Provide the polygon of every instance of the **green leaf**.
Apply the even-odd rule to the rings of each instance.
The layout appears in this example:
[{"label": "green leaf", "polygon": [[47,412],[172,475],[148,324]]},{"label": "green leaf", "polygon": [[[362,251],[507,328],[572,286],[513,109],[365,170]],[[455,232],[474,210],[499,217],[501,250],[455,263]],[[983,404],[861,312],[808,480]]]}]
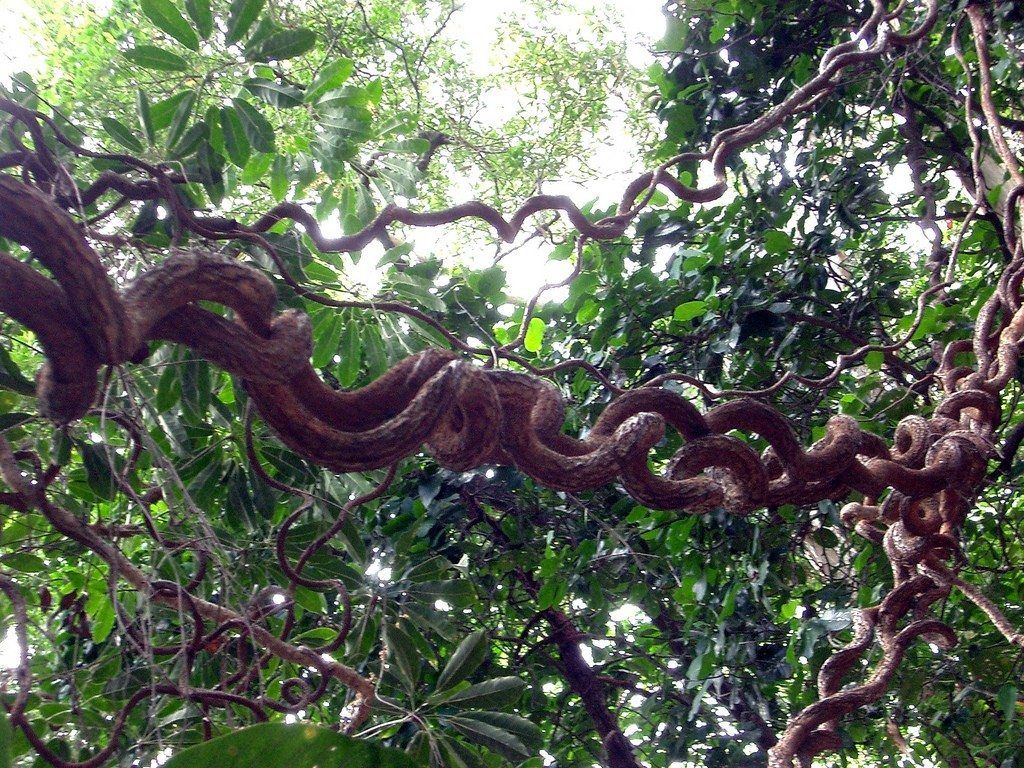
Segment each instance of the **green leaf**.
[{"label": "green leaf", "polygon": [[194,92],[190,90],[186,90],[178,93],[166,99],[156,103],[151,106],[150,113],[154,130],[159,131],[169,126],[179,105]]},{"label": "green leaf", "polygon": [[152,144],[155,142],[155,133],[148,96],[141,90],[136,90],[136,105],[140,126],[149,143]]},{"label": "green leaf", "polygon": [[523,345],[527,351],[536,353],[541,349],[546,328],[544,321],[536,316],[530,319],[524,339]]},{"label": "green leaf", "polygon": [[35,393],[35,386],[33,382],[24,376],[5,348],[0,347],[0,387],[22,394],[31,395]]},{"label": "green leaf", "polygon": [[349,317],[345,329],[344,340],[340,351],[341,361],[338,367],[339,381],[343,387],[351,387],[355,382],[361,369],[362,349],[360,330],[360,325],[353,317]]},{"label": "green leaf", "polygon": [[325,728],[306,723],[260,723],[186,749],[175,755],[163,765],[167,768],[298,768],[422,768],[408,756],[402,752],[340,734]]},{"label": "green leaf", "polygon": [[[242,52],[245,59],[252,61],[257,60],[256,51],[265,39],[279,29],[273,21],[270,15],[263,15],[252,30],[243,48]],[[257,74],[268,77],[274,73],[267,68],[261,68],[256,70]]]},{"label": "green leaf", "polygon": [[37,556],[27,553],[17,552],[0,557],[0,563],[9,568],[25,573],[39,573],[47,570],[47,566],[45,562]]},{"label": "green leaf", "polygon": [[242,172],[240,179],[243,184],[253,184],[261,180],[270,168],[275,156],[268,154],[260,153],[251,157]]},{"label": "green leaf", "polygon": [[25,423],[34,418],[32,414],[21,412],[0,413],[0,432],[2,432]]},{"label": "green leaf", "polygon": [[488,651],[488,644],[485,630],[478,630],[465,638],[456,649],[439,675],[435,690],[443,691],[468,677],[486,658]]},{"label": "green leaf", "polygon": [[188,69],[187,61],[176,54],[151,45],[139,45],[134,48],[125,51],[121,54],[130,61],[144,68],[165,71],[184,71]]},{"label": "green leaf", "polygon": [[769,254],[781,254],[788,253],[793,247],[793,241],[789,234],[779,230],[770,230],[765,233],[765,247]]},{"label": "green leaf", "polygon": [[706,308],[706,303],[702,300],[697,300],[682,303],[676,306],[673,312],[673,319],[679,322],[687,322],[705,314]]},{"label": "green leaf", "polygon": [[170,124],[169,131],[165,143],[165,147],[171,147],[175,145],[182,136],[188,124],[197,96],[196,91],[189,91],[186,96],[177,106]]},{"label": "green leaf", "polygon": [[303,103],[303,95],[300,90],[292,86],[261,78],[251,78],[244,83],[244,87],[263,101],[277,108],[289,108],[299,106]]},{"label": "green leaf", "polygon": [[106,454],[98,447],[91,443],[80,443],[80,449],[89,487],[98,497],[106,499],[112,498],[114,494],[115,484]]},{"label": "green leaf", "polygon": [[414,692],[423,664],[415,645],[409,635],[396,625],[389,623],[385,623],[384,630],[384,641],[390,653],[389,668],[395,674],[410,693]]},{"label": "green leaf", "polygon": [[155,26],[188,48],[194,51],[199,51],[199,41],[195,32],[173,3],[168,0],[141,0],[140,6],[142,11]]},{"label": "green leaf", "polygon": [[240,119],[237,113],[233,108],[225,106],[220,108],[220,122],[226,151],[232,162],[240,168],[244,168],[250,157],[251,149]]},{"label": "green leaf", "polygon": [[1018,690],[1016,686],[1012,684],[1006,684],[1001,687],[997,694],[997,700],[1006,720],[1010,721],[1014,719],[1016,712],[1016,706],[1018,695]]},{"label": "green leaf", "polygon": [[518,762],[533,755],[533,751],[528,748],[518,736],[492,724],[478,719],[458,716],[450,716],[447,721],[468,739],[489,749],[504,755],[514,762]]},{"label": "green leaf", "polygon": [[230,7],[225,38],[226,44],[230,45],[242,39],[264,7],[266,0],[232,0]]},{"label": "green leaf", "polygon": [[210,36],[213,30],[213,18],[210,6],[210,0],[185,0],[185,9],[189,16],[195,24],[201,38],[205,40]]},{"label": "green leaf", "polygon": [[470,686],[444,698],[445,704],[458,704],[463,706],[484,707],[506,707],[517,701],[527,684],[518,677],[506,676],[484,681]]},{"label": "green leaf", "polygon": [[350,77],[354,70],[354,64],[352,60],[347,58],[341,58],[327,65],[319,72],[305,92],[304,101],[308,103],[314,102],[326,92],[339,87]]},{"label": "green leaf", "polygon": [[200,146],[201,142],[207,139],[209,135],[209,128],[207,124],[203,119],[189,127],[169,152],[170,156],[178,159],[187,157],[194,153]]},{"label": "green leaf", "polygon": [[509,713],[489,711],[474,711],[461,713],[461,717],[480,721],[504,730],[517,736],[532,752],[536,752],[543,746],[544,740],[541,730],[535,723],[523,717]]},{"label": "green leaf", "polygon": [[299,28],[278,32],[270,35],[260,44],[249,58],[260,60],[282,60],[295,57],[307,52],[315,46],[316,40],[316,33],[308,28]]},{"label": "green leaf", "polygon": [[284,155],[278,155],[274,157],[271,172],[270,189],[272,195],[276,201],[280,201],[284,199],[289,187],[289,179],[287,173],[287,161]]},{"label": "green leaf", "polygon": [[12,750],[13,738],[13,731],[6,713],[0,713],[0,768],[11,768],[13,764]]},{"label": "green leaf", "polygon": [[312,365],[317,368],[321,368],[327,365],[336,353],[343,326],[341,314],[329,308],[314,330],[314,348],[312,356]]},{"label": "green leaf", "polygon": [[586,324],[596,319],[600,311],[600,304],[588,297],[576,313],[576,322],[582,325]]},{"label": "green leaf", "polygon": [[253,105],[241,98],[233,98],[232,102],[240,118],[243,130],[253,148],[261,152],[274,152],[274,129],[264,116]]},{"label": "green leaf", "polygon": [[129,128],[119,121],[111,117],[101,117],[100,120],[104,129],[111,138],[122,146],[133,152],[142,152],[143,146],[139,140],[134,136]]}]

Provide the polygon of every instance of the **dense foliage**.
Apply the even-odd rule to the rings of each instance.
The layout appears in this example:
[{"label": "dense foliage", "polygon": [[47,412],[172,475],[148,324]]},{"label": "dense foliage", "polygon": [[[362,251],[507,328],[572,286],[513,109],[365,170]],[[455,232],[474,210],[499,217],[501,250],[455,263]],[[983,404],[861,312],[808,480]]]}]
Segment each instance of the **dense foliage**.
[{"label": "dense foliage", "polygon": [[[747,392],[784,414],[804,447],[828,435],[837,415],[892,444],[899,423],[934,417],[972,364],[970,338],[999,340],[999,362],[1017,353],[1021,247],[1015,227],[1022,187],[1024,14],[1016,2],[892,5],[890,19],[872,22],[878,3],[715,0],[668,3],[659,63],[636,72],[608,12],[567,32],[562,3],[537,3],[501,28],[491,71],[472,73],[444,30],[460,11],[447,2],[368,0],[116,0],[107,14],[40,2],[37,29],[47,65],[35,78],[20,74],[1,95],[0,194],[17,188],[25,205],[3,197],[0,285],[0,514],[5,622],[24,657],[2,676],[13,729],[0,726],[0,765],[112,765],[226,765],[276,750],[291,765],[552,766],[761,766],[799,712],[819,699],[814,677],[833,653],[859,637],[856,611],[883,602],[905,578],[885,543],[842,505],[898,505],[899,491],[867,493],[849,482],[764,503],[681,510],[646,499],[629,483],[552,482],[508,447],[462,466],[413,450],[360,472],[303,452],[272,420],[254,373],[232,369],[212,346],[179,344],[172,328],[140,354],[108,359],[97,398],[69,423],[46,388],[63,370],[11,287],[30,270],[54,276],[65,313],[79,318],[90,292],[73,261],[63,277],[30,220],[33,211],[61,207],[116,289],[183,254],[246,264],[277,290],[272,307],[309,315],[312,366],[334,391],[368,385],[412,354],[439,347],[485,367],[546,377],[568,403],[563,433],[584,435],[610,405],[647,386],[710,409]],[[951,649],[931,624],[874,693],[844,712],[822,764],[1024,767],[1023,704],[1024,590],[1017,374],[998,391],[1003,414],[984,435],[994,448],[970,486],[952,474],[943,499],[962,492],[965,514],[940,559],[921,567],[942,594],[928,608],[958,635]],[[580,211],[553,196],[501,244],[483,206],[436,219],[381,215],[486,200],[506,215],[571,172],[586,179],[599,143],[625,129],[650,146],[646,167],[667,163],[678,183],[644,181],[628,214],[592,201]],[[522,246],[543,249],[568,279],[526,302],[508,287]],[[858,685],[893,656],[884,641],[853,660],[847,683]],[[674,430],[652,448],[649,467],[660,473],[689,438]],[[841,55],[849,56],[804,103],[792,100]],[[194,296],[208,323],[231,316],[223,305]],[[754,427],[738,439],[760,451],[773,441]],[[494,114],[495,92],[514,98],[516,107]],[[775,113],[779,119],[748,135],[743,128]],[[963,432],[985,420],[968,407]],[[700,153],[742,136],[714,158]],[[30,376],[49,358],[38,392]],[[649,107],[662,133],[651,142]]]}]

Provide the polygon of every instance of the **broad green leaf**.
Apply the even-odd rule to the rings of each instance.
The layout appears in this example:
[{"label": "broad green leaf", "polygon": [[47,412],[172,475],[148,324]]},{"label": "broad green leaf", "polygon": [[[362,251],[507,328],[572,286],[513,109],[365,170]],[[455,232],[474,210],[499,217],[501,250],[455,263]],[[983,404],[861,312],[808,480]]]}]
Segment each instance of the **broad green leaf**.
[{"label": "broad green leaf", "polygon": [[488,651],[488,644],[485,631],[478,630],[465,638],[455,650],[438,677],[435,690],[443,691],[468,677],[486,658]]},{"label": "broad green leaf", "polygon": [[342,85],[351,75],[354,70],[354,64],[352,60],[347,58],[341,58],[327,65],[319,72],[305,92],[304,101],[308,103],[314,102],[325,93]]},{"label": "broad green leaf", "polygon": [[0,347],[0,388],[7,389],[22,394],[31,395],[35,393],[35,386],[33,382],[23,375],[20,369],[5,348]]},{"label": "broad green leaf", "polygon": [[526,683],[518,677],[507,676],[484,681],[470,686],[444,698],[445,704],[457,704],[461,706],[484,707],[503,707],[508,706],[515,702],[526,688]]},{"label": "broad green leaf", "polygon": [[192,155],[200,146],[202,142],[208,138],[209,132],[209,128],[207,124],[203,119],[188,128],[175,145],[171,148],[170,153],[172,157],[180,159]]},{"label": "broad green leaf", "polygon": [[1012,684],[1006,684],[1001,687],[997,694],[997,700],[1007,721],[1014,719],[1016,712],[1016,708],[1018,693],[1018,688]]},{"label": "broad green leaf", "polygon": [[251,157],[242,172],[240,179],[243,184],[253,184],[262,179],[270,168],[275,156],[268,154],[260,153]]},{"label": "broad green leaf", "polygon": [[95,444],[87,442],[79,445],[89,486],[98,497],[106,499],[114,496],[115,482],[111,473],[111,468],[106,454]]},{"label": "broad green leaf", "polygon": [[312,365],[317,368],[321,368],[327,365],[336,353],[343,327],[341,314],[329,308],[324,314],[323,318],[314,331],[314,348],[312,356]]},{"label": "broad green leaf", "polygon": [[688,322],[706,313],[706,303],[702,300],[695,300],[693,301],[685,302],[676,306],[673,312],[673,319],[679,322]]},{"label": "broad green leaf", "polygon": [[473,711],[460,713],[461,718],[477,720],[516,735],[533,753],[542,747],[544,742],[542,732],[538,726],[530,720],[511,713],[488,711]]},{"label": "broad green leaf", "polygon": [[235,165],[241,168],[245,168],[250,156],[251,148],[240,119],[235,109],[225,106],[220,108],[220,122],[225,148],[229,157]]},{"label": "broad green leaf", "polygon": [[361,369],[361,347],[360,324],[350,315],[346,324],[343,343],[340,351],[341,361],[338,367],[339,381],[343,387],[351,387],[355,382]]},{"label": "broad green leaf", "polygon": [[165,146],[170,147],[174,146],[183,135],[190,119],[197,96],[196,91],[190,91],[187,95],[177,106],[170,124],[168,133],[166,139]]},{"label": "broad green leaf", "polygon": [[793,242],[791,236],[784,232],[779,230],[770,230],[765,233],[765,247],[768,252],[772,254],[783,254],[789,252],[793,247]]},{"label": "broad green leaf", "polygon": [[25,573],[39,573],[47,570],[47,566],[43,560],[37,556],[28,553],[17,552],[0,557],[0,563],[9,568]]},{"label": "broad green leaf", "polygon": [[188,48],[194,51],[199,51],[199,41],[196,33],[177,8],[170,0],[141,0],[140,5],[141,10],[155,26]]},{"label": "broad green leaf", "polygon": [[213,17],[210,5],[210,0],[185,0],[185,9],[189,16],[195,24],[201,38],[205,40],[210,36],[213,30]]},{"label": "broad green leaf", "polygon": [[136,107],[140,125],[149,144],[155,143],[155,130],[152,118],[150,103],[147,94],[140,89],[136,91]]},{"label": "broad green leaf", "polygon": [[422,669],[423,663],[415,645],[409,635],[396,625],[386,622],[384,629],[384,641],[389,651],[389,668],[399,679],[410,693],[414,691]]},{"label": "broad green leaf", "polygon": [[[257,51],[264,40],[279,29],[269,14],[265,14],[260,19],[249,35],[248,39],[245,43],[242,52],[245,59],[251,61],[260,61]],[[254,72],[261,77],[269,77],[273,76],[273,71],[266,67],[257,67]]]},{"label": "broad green leaf", "polygon": [[271,171],[270,189],[272,195],[276,201],[280,201],[284,199],[289,187],[289,179],[287,173],[288,167],[286,157],[282,155],[276,155],[273,160]]},{"label": "broad green leaf", "polygon": [[195,91],[187,90],[178,93],[166,99],[151,105],[150,113],[153,125],[155,131],[159,131],[169,126],[177,110],[178,106]]},{"label": "broad green leaf", "polygon": [[278,32],[270,35],[255,49],[250,57],[259,60],[282,60],[292,58],[307,52],[315,46],[316,40],[316,33],[306,27]]},{"label": "broad green leaf", "polygon": [[139,45],[131,49],[124,51],[122,55],[130,61],[144,68],[165,71],[184,71],[188,69],[188,64],[183,58],[169,51],[150,45]]},{"label": "broad green leaf", "polygon": [[251,78],[244,83],[245,88],[265,102],[277,108],[289,108],[301,105],[303,101],[303,95],[301,91],[293,86],[262,78]]},{"label": "broad green leaf", "polygon": [[478,719],[459,716],[452,716],[447,718],[449,723],[469,740],[486,747],[491,750],[507,756],[511,761],[518,762],[533,755],[533,751],[526,746],[518,736],[508,731]]},{"label": "broad green leaf", "polygon": [[373,743],[340,734],[327,728],[305,723],[259,723],[181,751],[164,764],[164,768],[298,768],[422,768],[402,751],[380,747]]},{"label": "broad green leaf", "polygon": [[104,129],[117,143],[133,152],[142,152],[143,146],[139,140],[134,136],[129,128],[119,121],[111,117],[100,117],[101,123]]},{"label": "broad green leaf", "polygon": [[576,322],[582,325],[593,321],[598,315],[600,311],[600,304],[589,297],[576,312]]},{"label": "broad green leaf", "polygon": [[533,317],[529,321],[523,343],[526,350],[534,353],[539,352],[542,346],[546,328],[545,322],[541,318]]},{"label": "broad green leaf", "polygon": [[253,105],[241,98],[233,98],[232,102],[236,110],[245,134],[253,148],[261,152],[274,152],[274,129],[266,118]]},{"label": "broad green leaf", "polygon": [[225,42],[229,45],[241,40],[260,14],[267,0],[232,0],[230,7],[225,38]]}]

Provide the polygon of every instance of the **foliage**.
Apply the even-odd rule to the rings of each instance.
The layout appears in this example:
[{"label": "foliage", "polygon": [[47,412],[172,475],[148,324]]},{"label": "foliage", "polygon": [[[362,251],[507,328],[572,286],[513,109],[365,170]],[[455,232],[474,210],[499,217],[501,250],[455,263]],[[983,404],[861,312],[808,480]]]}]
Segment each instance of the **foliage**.
[{"label": "foliage", "polygon": [[[564,432],[583,433],[621,389],[657,384],[710,406],[723,394],[754,390],[789,418],[807,445],[840,413],[888,439],[905,416],[931,416],[943,390],[935,380],[945,343],[970,337],[1013,249],[1013,180],[981,112],[980,61],[962,3],[950,3],[920,44],[893,48],[837,76],[825,99],[729,157],[727,194],[699,205],[655,192],[625,237],[599,241],[536,218],[534,238],[573,274],[563,289],[524,304],[507,289],[514,252],[472,267],[417,246],[415,227],[396,225],[346,254],[283,216],[262,234],[269,248],[231,228],[286,200],[301,203],[341,236],[355,235],[393,203],[427,208],[462,202],[469,190],[505,210],[574,163],[583,168],[608,115],[610,90],[634,95],[640,86],[605,19],[578,40],[555,27],[559,3],[501,30],[508,61],[493,74],[472,74],[437,40],[453,6],[408,0],[369,3],[118,0],[111,12],[75,27],[65,5],[39,4],[51,77],[17,79],[4,98],[54,116],[56,126],[95,158],[46,138],[44,143],[83,190],[106,172],[129,173],[136,158],[178,175],[172,191],[119,199],[115,190],[72,206],[108,272],[121,284],[181,250],[227,254],[266,272],[277,291],[277,307],[310,315],[313,366],[335,387],[365,386],[409,354],[439,345],[513,370],[547,374],[570,403]],[[44,361],[35,335],[5,315],[0,318],[0,429],[5,440],[53,470],[47,493],[157,583],[173,583],[243,618],[208,623],[196,635],[186,609],[143,593],[102,556],[56,527],[52,518],[5,493],[0,563],[24,604],[25,622],[8,592],[11,624],[26,627],[33,679],[25,721],[58,766],[107,750],[111,763],[147,765],[170,749],[184,766],[193,752],[287,726],[250,724],[266,718],[346,728],[431,767],[628,765],[623,741],[648,765],[760,765],[790,717],[815,701],[814,674],[853,635],[853,608],[877,604],[894,584],[886,554],[843,524],[838,496],[732,514],[723,508],[692,516],[637,503],[617,485],[570,492],[553,490],[507,465],[453,472],[421,454],[404,459],[396,472],[335,473],[299,458],[253,415],[243,381],[179,344],[156,343],[141,363],[112,367],[96,406],[82,419],[56,427],[39,416],[30,376]],[[661,163],[765,114],[814,77],[823,54],[866,22],[869,4],[722,0],[670,4],[662,60],[646,74],[665,137],[648,158]],[[910,648],[887,693],[841,721],[840,765],[1021,765],[1021,656],[967,595],[952,590],[938,608],[960,641],[949,653],[921,641]],[[995,458],[963,529],[963,577],[994,598],[1013,627],[1024,626],[1017,377],[1005,388]],[[1018,157],[1024,115],[1019,89],[1024,17],[1012,1],[987,6],[995,100]],[[504,86],[528,96],[521,112],[489,125],[476,119],[487,92]],[[360,694],[311,664],[319,654],[373,683],[373,711],[362,714]],[[380,287],[365,304],[355,269],[379,257]],[[676,163],[682,184],[714,182],[697,159]],[[292,658],[266,651],[253,626],[300,648]],[[14,120],[1,151],[41,143]],[[40,748],[16,728],[11,751],[27,766]],[[651,455],[660,470],[684,441],[672,431]],[[615,213],[592,202],[582,213],[592,223]],[[286,572],[302,558],[302,582]],[[29,258],[11,241],[2,250]]]}]

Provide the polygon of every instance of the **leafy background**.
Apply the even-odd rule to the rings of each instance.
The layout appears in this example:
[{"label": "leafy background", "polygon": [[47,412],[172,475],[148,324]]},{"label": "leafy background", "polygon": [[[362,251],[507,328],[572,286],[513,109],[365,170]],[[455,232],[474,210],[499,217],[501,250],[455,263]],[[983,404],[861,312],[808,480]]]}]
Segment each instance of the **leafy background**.
[{"label": "leafy background", "polygon": [[[601,176],[592,159],[609,133],[629,131],[641,154],[634,167],[653,164],[761,113],[809,78],[823,49],[846,37],[866,12],[860,2],[670,2],[657,64],[642,70],[631,64],[618,20],[599,7],[573,35],[556,23],[565,3],[535,3],[500,26],[492,70],[479,75],[437,38],[457,8],[423,1],[117,0],[105,15],[60,2],[37,4],[35,36],[46,66],[14,79],[4,95],[34,108],[54,107],[64,129],[98,147],[171,164],[188,175],[184,205],[245,221],[282,199],[304,203],[338,233],[355,232],[392,201],[433,208],[475,196],[503,207],[571,177]],[[308,570],[344,582],[353,599],[355,627],[335,658],[380,679],[381,704],[361,736],[435,766],[591,766],[601,752],[591,721],[567,685],[555,627],[570,619],[581,655],[607,687],[620,726],[650,765],[763,765],[772,733],[813,697],[813,673],[850,634],[851,606],[875,603],[891,579],[884,557],[841,527],[834,504],[764,510],[743,519],[718,512],[698,517],[646,510],[612,487],[584,494],[552,493],[508,468],[452,474],[419,457],[405,462],[386,496],[356,509],[349,524]],[[874,352],[827,389],[786,385],[771,397],[813,440],[837,411],[886,436],[907,413],[929,413],[934,345],[967,335],[1006,254],[998,223],[983,215],[966,220],[970,146],[960,95],[969,78],[952,54],[953,22],[938,25],[926,44],[854,73],[825,104],[735,160],[726,198],[700,207],[657,199],[629,239],[575,249],[575,235],[560,221],[535,221],[528,246],[580,273],[566,289],[542,294],[520,351],[524,362],[544,367],[581,357],[628,387],[671,371],[690,372],[714,389],[760,388],[785,373],[825,377],[837,356],[869,342],[886,344],[910,330],[915,302],[960,236],[956,277],[897,356]],[[30,377],[41,361],[30,332],[0,318],[0,430],[63,468],[58,500],[83,518],[129,529],[140,524],[139,506],[119,483],[122,473],[135,494],[160,489],[149,511],[161,530],[182,538],[204,536],[215,552],[215,572],[202,583],[205,598],[232,605],[286,580],[269,556],[275,532],[300,501],[262,481],[247,462],[244,441],[245,394],[229,376],[183,350],[163,345],[141,365],[113,372],[95,415],[59,430],[36,418]],[[429,323],[379,308],[388,300],[412,304],[457,338],[488,346],[514,340],[527,308],[509,282],[518,246],[497,246],[471,225],[431,238],[401,229],[352,257],[322,252],[297,227],[280,225],[273,240],[302,284],[338,300],[374,300],[339,312],[304,299],[277,277],[280,305],[309,312],[314,328],[313,364],[342,388],[367,383],[410,352],[446,342]],[[53,531],[41,517],[4,510],[0,563],[16,575],[31,608],[30,649],[37,687],[29,706],[36,732],[68,759],[83,758],[107,739],[110,718],[133,693],[175,672],[130,650],[131,631],[174,643],[179,618],[109,585],[105,565]],[[844,765],[1021,765],[1021,661],[974,607],[951,596],[941,610],[962,640],[949,655],[914,646],[889,696],[843,723]],[[1020,464],[1011,456],[993,471],[967,533],[968,574],[1022,627]],[[276,481],[304,489],[317,499],[290,539],[297,548],[324,530],[350,495],[368,490],[381,475],[334,475],[303,463],[257,424],[259,458]],[[156,699],[132,712],[118,751],[120,765],[150,765],[202,740],[204,713],[180,699]],[[182,244],[166,209],[147,202],[124,207],[98,233],[123,237],[97,243],[109,271],[125,281]],[[1024,118],[1019,89],[1024,17],[1013,2],[991,3],[997,93],[1010,119]],[[331,637],[341,609],[336,594],[299,588],[294,595],[297,638],[311,646]],[[552,376],[572,402],[567,431],[584,429],[609,398],[597,381],[573,371]],[[124,553],[159,577],[187,582],[198,564],[187,554],[175,560],[145,537],[125,536]],[[194,684],[215,686],[251,648],[231,637],[204,649]],[[349,703],[342,691],[289,718],[312,726],[343,723]],[[250,722],[243,709],[214,712],[208,728],[221,735]],[[494,88],[517,94],[508,114],[481,120]],[[87,180],[113,164],[64,157],[77,177]],[[267,693],[278,695],[286,670],[274,659],[261,672]],[[8,746],[17,764],[33,764],[27,741],[15,732]],[[989,198],[997,206],[1003,180],[992,171]],[[1013,430],[1019,382],[1004,409]],[[145,451],[131,457],[135,429]]]}]

